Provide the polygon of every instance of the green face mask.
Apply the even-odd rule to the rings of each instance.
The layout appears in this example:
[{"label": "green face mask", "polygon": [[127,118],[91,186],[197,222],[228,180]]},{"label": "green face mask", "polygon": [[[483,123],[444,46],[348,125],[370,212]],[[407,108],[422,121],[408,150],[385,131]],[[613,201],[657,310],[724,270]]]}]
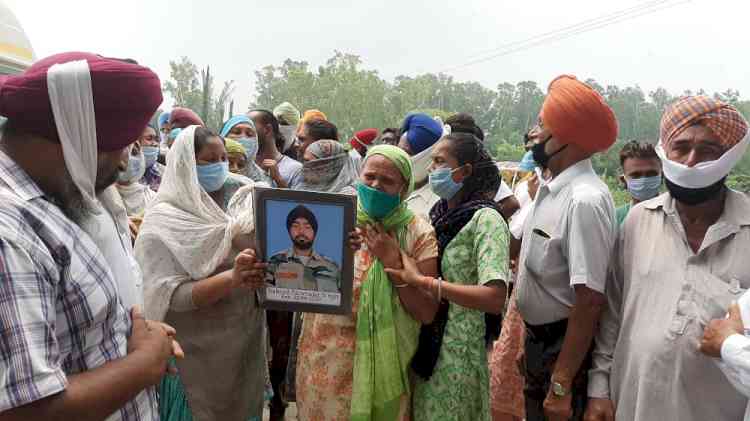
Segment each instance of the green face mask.
[{"label": "green face mask", "polygon": [[397,195],[392,195],[373,188],[368,186],[363,183],[357,183],[357,193],[359,201],[367,214],[374,219],[382,219],[393,211],[400,203],[400,197]]}]

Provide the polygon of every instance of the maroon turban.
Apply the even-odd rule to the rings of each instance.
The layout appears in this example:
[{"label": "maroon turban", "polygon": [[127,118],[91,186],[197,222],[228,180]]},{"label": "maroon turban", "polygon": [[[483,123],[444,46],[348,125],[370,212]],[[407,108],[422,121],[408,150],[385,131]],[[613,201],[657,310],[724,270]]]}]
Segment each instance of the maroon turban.
[{"label": "maroon turban", "polygon": [[172,109],[169,122],[172,129],[178,128],[183,129],[188,127],[192,125],[205,126],[205,124],[199,116],[195,112],[190,109],[181,107],[177,107]]},{"label": "maroon turban", "polygon": [[160,80],[156,74],[147,68],[121,60],[108,58],[93,54],[80,52],[70,52],[50,56],[37,62],[22,74],[0,78],[0,115],[7,117],[15,129],[42,137],[55,142],[60,143],[49,97],[47,81],[47,70],[54,65],[75,61],[86,60],[90,69],[98,149],[102,151],[115,151],[123,148],[137,140],[162,101]]},{"label": "maroon turban", "polygon": [[356,132],[353,137],[350,141],[350,145],[355,149],[362,154],[366,154],[367,149],[378,136],[378,130],[373,128],[369,128],[371,129],[366,129]]}]

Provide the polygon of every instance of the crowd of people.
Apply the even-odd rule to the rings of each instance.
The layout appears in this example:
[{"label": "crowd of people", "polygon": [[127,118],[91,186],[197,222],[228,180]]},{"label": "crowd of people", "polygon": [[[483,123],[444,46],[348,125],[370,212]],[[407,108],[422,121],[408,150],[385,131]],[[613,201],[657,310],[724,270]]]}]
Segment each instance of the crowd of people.
[{"label": "crowd of people", "polygon": [[[592,160],[615,144],[619,128],[613,111],[593,88],[566,74],[551,81],[537,121],[522,141],[527,152],[517,166],[522,179],[508,186],[484,142],[484,132],[469,114],[458,113],[445,120],[418,113],[406,115],[400,128],[363,128],[345,142],[334,123],[320,110],[300,111],[289,102],[231,117],[215,132],[193,111],[179,106],[159,115],[155,126],[148,125],[163,100],[158,75],[136,62],[83,53],[63,53],[39,60],[27,72],[0,80],[0,113],[4,118],[0,150],[0,420],[261,420],[267,407],[272,420],[283,420],[288,403],[295,402],[298,420],[419,421],[655,420],[736,421],[744,418],[750,390],[750,302],[750,260],[742,257],[750,241],[750,197],[725,186],[726,177],[746,152],[750,137],[747,120],[732,106],[705,96],[684,97],[665,108],[656,142],[631,141],[620,150],[621,180],[632,200],[616,209],[607,186],[594,171]],[[293,247],[263,261],[256,247],[253,193],[256,186],[357,196],[356,227],[347,241],[354,254],[353,309],[345,315],[273,311],[261,308],[256,293],[268,284],[270,266],[296,261],[336,266],[307,247],[326,234],[308,208],[296,207],[286,219]],[[330,282],[334,290],[341,275],[335,267]]]}]

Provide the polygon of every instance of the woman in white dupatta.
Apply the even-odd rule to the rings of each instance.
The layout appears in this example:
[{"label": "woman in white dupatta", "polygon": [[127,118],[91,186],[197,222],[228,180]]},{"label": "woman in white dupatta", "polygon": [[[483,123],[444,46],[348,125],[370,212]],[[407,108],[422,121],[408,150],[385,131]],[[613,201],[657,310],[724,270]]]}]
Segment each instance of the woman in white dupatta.
[{"label": "woman in white dupatta", "polygon": [[[168,165],[156,198],[147,211],[135,247],[135,255],[144,272],[144,297],[146,313],[154,320],[165,321],[180,329],[180,339],[187,358],[176,363],[193,420],[260,420],[262,416],[265,363],[264,311],[259,308],[254,290],[263,285],[264,264],[256,262],[252,241],[253,224],[252,183],[236,190],[227,173],[226,156],[222,139],[205,128],[192,126],[183,130],[171,149],[167,158]],[[176,415],[186,410],[184,399],[180,408],[179,388],[173,382],[168,390],[161,390],[162,419],[190,419]],[[216,167],[219,171],[206,171]]]}]

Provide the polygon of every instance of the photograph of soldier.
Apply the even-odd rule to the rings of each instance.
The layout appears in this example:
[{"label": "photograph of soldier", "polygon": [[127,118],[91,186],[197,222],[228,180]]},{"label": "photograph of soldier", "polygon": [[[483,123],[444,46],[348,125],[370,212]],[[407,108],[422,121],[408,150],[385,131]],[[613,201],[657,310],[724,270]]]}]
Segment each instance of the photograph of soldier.
[{"label": "photograph of soldier", "polygon": [[315,242],[319,226],[315,214],[308,208],[302,205],[298,205],[290,211],[286,219],[286,229],[292,244],[290,248],[274,253],[268,261],[267,282],[277,287],[306,290],[314,290],[324,292],[340,292],[341,282],[341,271],[339,267],[332,259],[322,255],[315,251]]}]

